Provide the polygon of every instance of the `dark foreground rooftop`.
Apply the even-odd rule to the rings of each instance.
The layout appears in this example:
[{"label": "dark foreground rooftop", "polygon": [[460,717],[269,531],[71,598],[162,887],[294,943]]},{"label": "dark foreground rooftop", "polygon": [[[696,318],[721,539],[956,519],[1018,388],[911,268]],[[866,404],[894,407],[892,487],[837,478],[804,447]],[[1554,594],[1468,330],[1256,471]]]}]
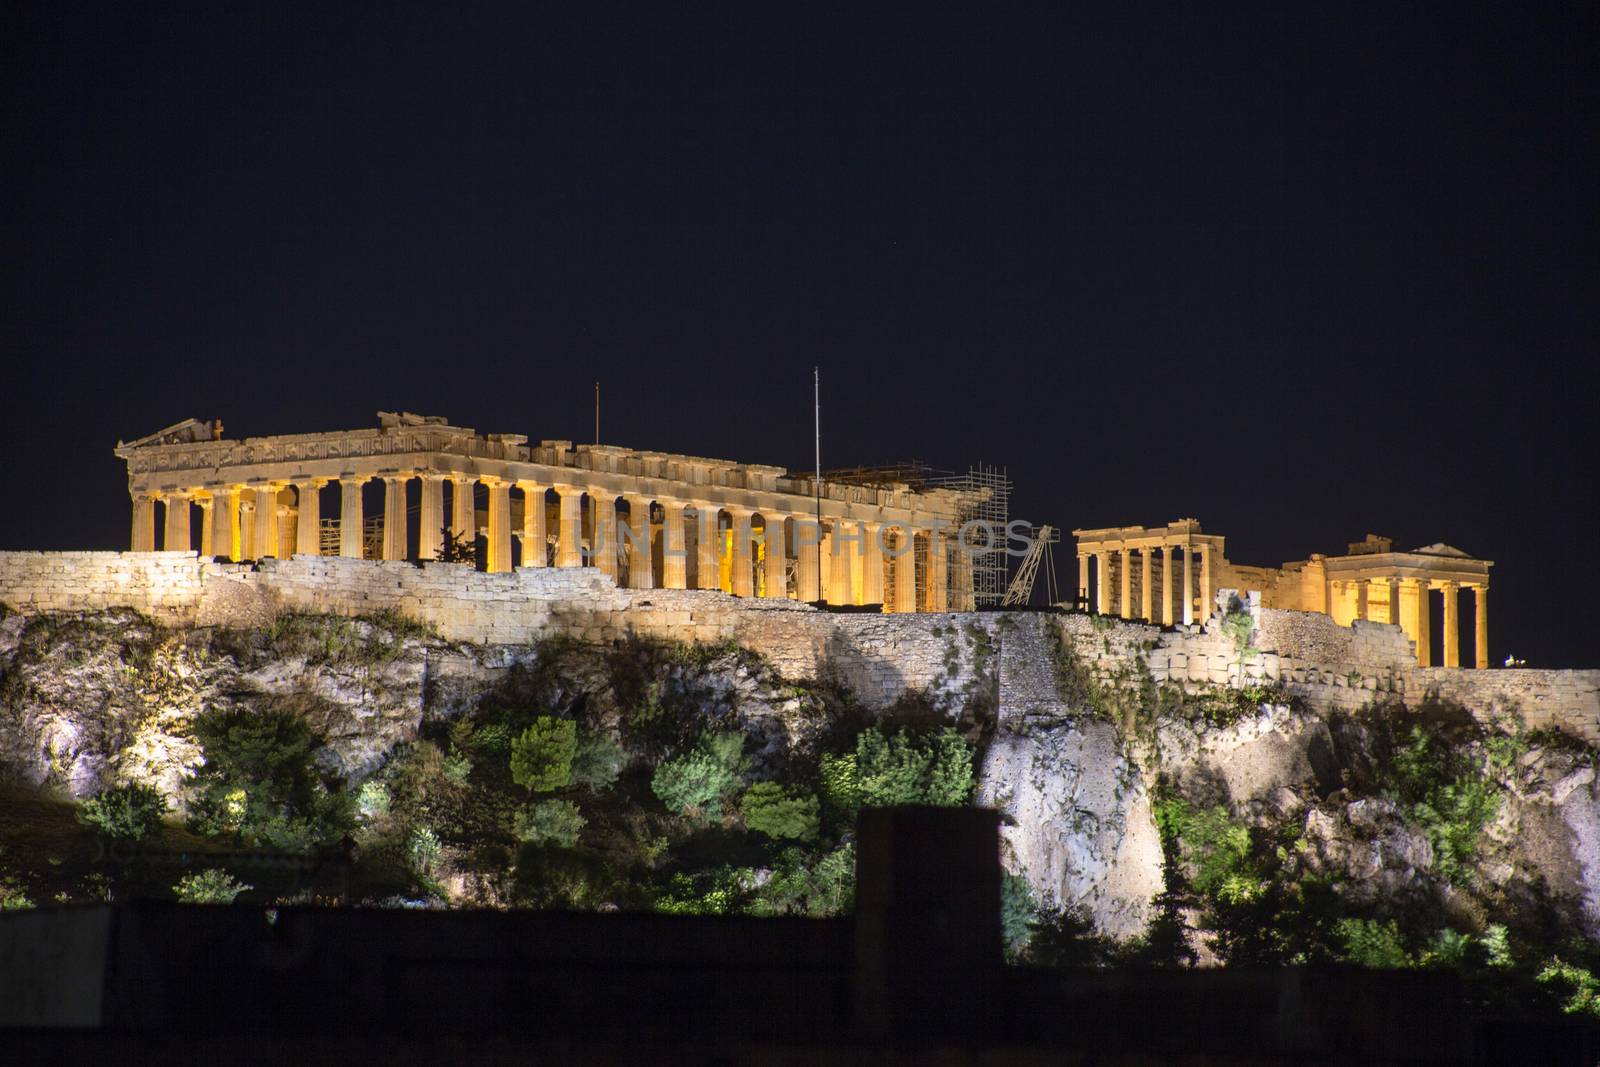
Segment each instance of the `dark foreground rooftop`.
[{"label": "dark foreground rooftop", "polygon": [[859,831],[858,914],[844,921],[654,915],[217,907],[146,903],[48,909],[0,916],[0,1063],[264,1063],[789,1062],[1087,1062],[1324,1063],[1597,1062],[1600,1040],[1594,1028],[1497,1024],[1466,1018],[1460,989],[1450,974],[1333,969],[1049,972],[1003,966],[1000,951],[997,827],[992,811],[890,808],[864,814]]}]

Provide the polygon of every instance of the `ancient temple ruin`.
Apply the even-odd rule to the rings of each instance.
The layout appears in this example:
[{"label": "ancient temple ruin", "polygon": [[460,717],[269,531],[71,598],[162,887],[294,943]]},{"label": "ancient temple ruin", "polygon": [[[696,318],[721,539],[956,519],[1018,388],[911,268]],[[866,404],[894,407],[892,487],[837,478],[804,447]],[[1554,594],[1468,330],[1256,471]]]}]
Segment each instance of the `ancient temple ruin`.
[{"label": "ancient temple ruin", "polygon": [[[782,597],[841,605],[880,605],[892,612],[964,610],[972,608],[972,559],[960,546],[956,528],[968,503],[957,490],[822,483],[779,467],[558,440],[530,444],[524,434],[479,434],[438,417],[380,412],[378,428],[228,440],[219,422],[187,421],[115,448],[128,465],[133,551],[157,549],[157,512],[162,512],[160,548],[242,560],[322,554],[390,560],[432,560],[457,539],[480,546],[481,565],[493,573],[520,567],[596,567],[629,588],[718,589],[741,596]],[[368,515],[365,489],[381,484],[383,504]]]},{"label": "ancient temple ruin", "polygon": [[1140,526],[1073,530],[1077,543],[1079,600],[1092,605],[1098,613],[1171,625],[1194,623],[1197,611],[1208,616],[1218,588],[1260,591],[1262,607],[1323,613],[1344,627],[1357,619],[1397,624],[1414,644],[1419,666],[1430,666],[1435,643],[1433,597],[1436,592],[1442,608],[1438,637],[1443,667],[1460,667],[1460,598],[1466,589],[1473,593],[1474,665],[1488,667],[1487,593],[1491,561],[1477,559],[1447,544],[1437,543],[1409,551],[1394,551],[1392,539],[1369,534],[1363,541],[1349,544],[1344,555],[1311,554],[1308,559],[1271,567],[1237,565],[1225,558],[1223,536],[1203,533],[1199,522],[1191,517],[1152,528]]}]

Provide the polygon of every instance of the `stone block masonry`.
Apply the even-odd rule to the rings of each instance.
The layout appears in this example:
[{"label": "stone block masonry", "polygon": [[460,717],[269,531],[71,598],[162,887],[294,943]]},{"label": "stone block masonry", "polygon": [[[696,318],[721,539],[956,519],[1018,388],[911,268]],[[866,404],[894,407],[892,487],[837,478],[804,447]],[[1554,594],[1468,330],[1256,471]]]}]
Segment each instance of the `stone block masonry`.
[{"label": "stone block masonry", "polygon": [[1413,706],[1435,697],[1453,700],[1484,719],[1515,709],[1531,727],[1555,726],[1600,743],[1600,671],[1479,670],[1417,667],[1412,644],[1398,626],[1364,621],[1342,627],[1324,614],[1264,609],[1244,663],[1216,617],[1197,625],[1170,628],[1078,614],[984,613],[835,614],[788,599],[739,597],[712,590],[619,588],[613,577],[593,568],[534,567],[485,574],[458,565],[308,556],[249,564],[221,563],[184,552],[0,552],[0,602],[24,614],[133,608],[169,625],[263,625],[281,610],[364,616],[388,610],[431,624],[447,639],[482,644],[530,644],[557,634],[598,643],[637,637],[709,644],[736,643],[766,657],[786,678],[838,680],[868,708],[883,708],[916,691],[953,710],[998,685],[1002,712],[1057,709],[1048,655],[1061,635],[1102,677],[1127,679],[1141,658],[1154,680],[1196,687],[1233,681],[1279,685],[1316,707],[1353,709],[1383,698]]}]

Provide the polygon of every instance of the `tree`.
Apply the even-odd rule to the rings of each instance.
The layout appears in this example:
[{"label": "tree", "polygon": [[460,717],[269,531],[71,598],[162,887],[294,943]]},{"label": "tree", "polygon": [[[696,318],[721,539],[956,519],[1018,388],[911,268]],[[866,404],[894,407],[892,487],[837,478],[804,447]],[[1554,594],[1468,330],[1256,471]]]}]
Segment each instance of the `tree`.
[{"label": "tree", "polygon": [[816,796],[809,794],[790,794],[775,782],[757,782],[746,791],[740,801],[740,810],[747,827],[775,839],[809,840],[815,838],[819,829],[819,806]]},{"label": "tree", "polygon": [[547,792],[566,787],[570,782],[572,765],[576,750],[576,725],[573,721],[540,715],[511,745],[510,768],[515,782],[534,792]]},{"label": "tree", "polygon": [[468,539],[461,533],[452,530],[449,526],[441,527],[441,541],[435,557],[436,561],[475,565],[477,560],[477,551],[476,538]]},{"label": "tree", "polygon": [[321,742],[304,720],[283,712],[207,711],[195,719],[194,729],[204,749],[205,762],[191,777],[189,785],[198,794],[191,805],[191,826],[211,836],[233,836],[279,848],[300,850],[339,839],[353,822],[353,804],[348,794],[330,792],[321,779],[312,757]]},{"label": "tree", "polygon": [[859,807],[916,804],[959,807],[970,800],[973,784],[972,749],[960,735],[947,727],[932,735],[916,736],[905,730],[889,737],[874,727],[859,735],[854,753],[839,757],[824,757],[821,766],[824,790],[831,812],[850,819]]},{"label": "tree", "polygon": [[681,814],[701,813],[736,789],[749,763],[742,753],[744,736],[737,732],[707,734],[688,754],[660,764],[652,778],[652,789],[668,808]]}]

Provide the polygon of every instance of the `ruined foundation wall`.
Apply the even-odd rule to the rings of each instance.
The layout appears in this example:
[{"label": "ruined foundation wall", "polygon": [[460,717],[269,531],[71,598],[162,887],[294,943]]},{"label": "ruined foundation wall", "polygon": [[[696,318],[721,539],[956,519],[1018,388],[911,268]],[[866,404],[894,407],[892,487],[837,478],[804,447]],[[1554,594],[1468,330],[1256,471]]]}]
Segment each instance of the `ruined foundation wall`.
[{"label": "ruined foundation wall", "polygon": [[206,567],[193,552],[32,552],[0,551],[0,602],[23,613],[93,611],[127,606],[166,623],[193,623],[204,589]]},{"label": "ruined foundation wall", "polygon": [[[0,601],[22,612],[67,612],[130,607],[171,625],[263,625],[281,610],[361,615],[390,610],[433,624],[445,638],[475,643],[526,644],[557,634],[599,643],[633,636],[712,644],[734,641],[767,657],[787,678],[833,678],[856,693],[866,707],[885,707],[909,692],[924,692],[955,707],[996,683],[1008,633],[1035,658],[1063,637],[1102,677],[1127,679],[1144,663],[1154,680],[1196,687],[1233,681],[1279,685],[1315,706],[1352,710],[1380,698],[1415,706],[1433,695],[1455,701],[1484,718],[1515,708],[1532,727],[1557,726],[1600,742],[1600,672],[1416,668],[1410,643],[1397,627],[1367,621],[1341,628],[1325,615],[1262,608],[1252,643],[1258,651],[1240,663],[1238,651],[1215,617],[1203,625],[1171,629],[1080,614],[1047,615],[1053,634],[1022,613],[834,614],[788,600],[742,599],[711,591],[621,589],[594,568],[540,568],[490,575],[452,564],[388,562],[305,556],[251,565],[200,560],[192,553],[0,552]],[[1013,678],[1030,677],[1027,692],[1048,685],[1048,674],[1011,655]]]}]

